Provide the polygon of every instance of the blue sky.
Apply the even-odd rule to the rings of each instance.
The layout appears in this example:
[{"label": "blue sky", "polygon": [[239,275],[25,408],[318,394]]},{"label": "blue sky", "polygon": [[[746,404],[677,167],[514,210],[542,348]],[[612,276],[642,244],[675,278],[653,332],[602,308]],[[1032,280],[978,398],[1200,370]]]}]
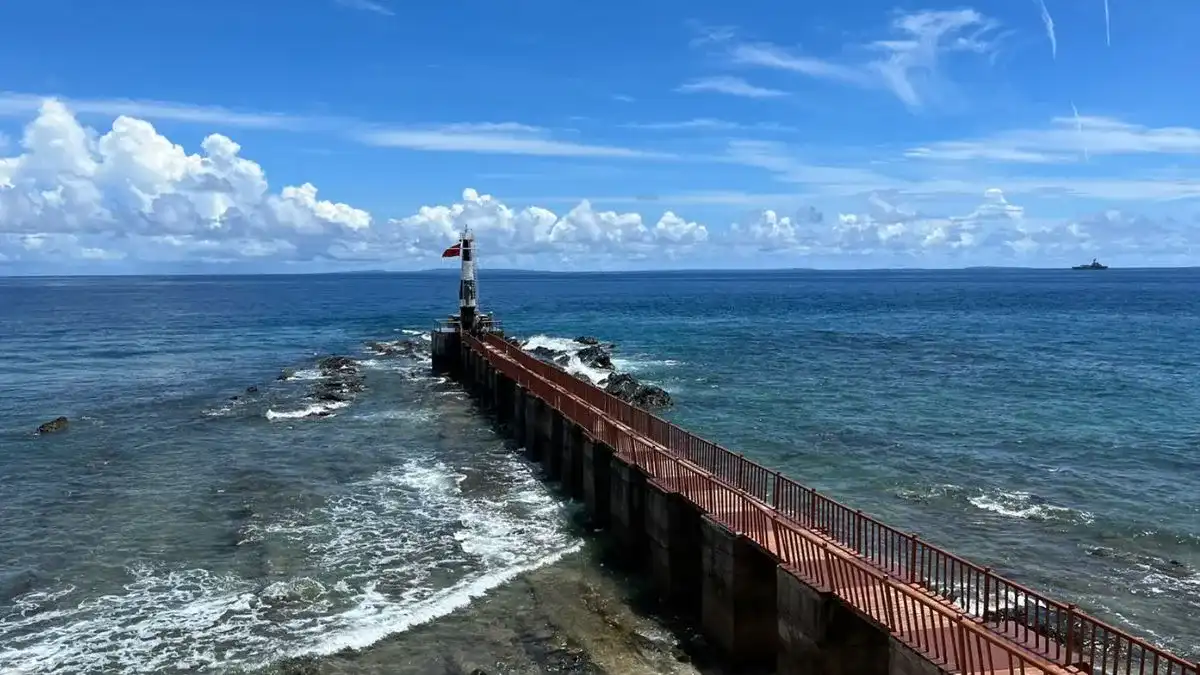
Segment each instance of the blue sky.
[{"label": "blue sky", "polygon": [[485,264],[553,269],[675,267],[949,267],[978,264],[1056,266],[1097,257],[1118,265],[1200,265],[1200,161],[1194,37],[1200,30],[1200,4],[1183,0],[987,0],[970,4],[860,1],[852,3],[609,2],[416,3],[398,0],[131,1],[8,0],[0,9],[0,197],[0,272],[282,271],[431,268],[454,231],[469,223],[477,232]]}]

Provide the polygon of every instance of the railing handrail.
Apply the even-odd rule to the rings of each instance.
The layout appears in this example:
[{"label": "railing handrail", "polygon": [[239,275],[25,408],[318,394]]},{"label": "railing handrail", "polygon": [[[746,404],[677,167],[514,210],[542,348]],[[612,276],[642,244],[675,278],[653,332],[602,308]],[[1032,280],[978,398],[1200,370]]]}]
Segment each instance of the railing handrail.
[{"label": "railing handrail", "polygon": [[[588,393],[599,396],[606,403],[600,410],[614,409],[624,411],[630,422],[640,416],[648,421],[648,426],[658,425],[670,437],[696,440],[728,458],[774,477],[771,492],[778,496],[780,483],[792,485],[836,509],[840,509],[854,518],[893,534],[912,547],[920,546],[925,550],[963,567],[1025,597],[1025,604],[1031,601],[1068,613],[1068,618],[1091,627],[1094,635],[1097,630],[1142,649],[1155,658],[1179,666],[1182,674],[1190,670],[1200,675],[1200,664],[1190,663],[1175,655],[1142,639],[1079,610],[1073,605],[1054,600],[1030,588],[922,539],[918,535],[901,531],[860,510],[850,508],[844,504],[762,465],[694,434],[614,396],[588,381],[577,378],[556,365],[538,359],[517,346],[493,334],[486,334],[481,342],[470,336],[469,343],[481,346],[486,343],[503,350],[504,355],[540,378],[539,371],[564,375],[560,382],[548,382],[585,402],[589,401]],[[984,598],[983,608],[976,617],[969,604],[961,609],[968,615],[987,621],[987,598]],[[857,545],[837,540],[839,544],[859,555],[865,554]],[[925,579],[916,579],[921,586],[940,595],[940,590],[926,586]],[[740,485],[726,484],[731,489],[746,492]],[[766,501],[766,497],[745,493],[754,498]],[[662,445],[671,452],[677,451],[666,444]],[[634,427],[639,434],[648,432]],[[719,475],[713,477],[723,483]]]}]

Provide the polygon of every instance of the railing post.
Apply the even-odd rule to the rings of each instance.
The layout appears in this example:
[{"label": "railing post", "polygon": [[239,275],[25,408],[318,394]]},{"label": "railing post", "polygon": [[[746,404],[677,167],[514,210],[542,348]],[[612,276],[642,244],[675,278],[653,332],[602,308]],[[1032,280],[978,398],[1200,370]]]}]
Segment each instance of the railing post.
[{"label": "railing post", "polygon": [[986,624],[988,621],[988,614],[990,606],[992,575],[992,567],[984,567],[984,589],[982,601],[981,617]]},{"label": "railing post", "polygon": [[772,506],[778,514],[780,503],[780,480],[781,474],[775,470],[772,485]]},{"label": "railing post", "polygon": [[740,453],[736,456],[738,457],[735,484],[739,489],[746,489],[744,482],[744,474],[745,460],[744,453]]},{"label": "railing post", "polygon": [[909,583],[917,583],[917,550],[919,543],[919,536],[914,533],[909,534],[910,542],[910,557],[908,573]]},{"label": "railing post", "polygon": [[1066,656],[1063,662],[1067,665],[1071,665],[1074,659],[1075,623],[1076,604],[1069,604],[1067,605],[1066,648]]},{"label": "railing post", "polygon": [[808,525],[811,529],[817,530],[817,501],[820,495],[814,490],[810,490],[809,516]]},{"label": "railing post", "polygon": [[956,631],[958,639],[956,644],[957,650],[957,663],[959,672],[966,674],[975,672],[968,667],[967,660],[969,649],[966,643],[966,630],[963,622],[964,618],[962,614],[958,614],[956,617],[957,630]]},{"label": "railing post", "polygon": [[860,509],[855,511],[856,529],[856,538],[855,551],[861,555],[865,555],[863,552],[863,530],[864,526],[863,513]]},{"label": "railing post", "polygon": [[885,608],[887,619],[887,626],[891,631],[897,628],[895,620],[892,592],[891,579],[890,575],[885,574],[883,578],[882,591],[885,595]]},{"label": "railing post", "polygon": [[835,594],[838,592],[836,577],[833,567],[832,558],[827,543],[822,542],[821,547],[823,554],[823,566],[828,577],[830,590]]}]

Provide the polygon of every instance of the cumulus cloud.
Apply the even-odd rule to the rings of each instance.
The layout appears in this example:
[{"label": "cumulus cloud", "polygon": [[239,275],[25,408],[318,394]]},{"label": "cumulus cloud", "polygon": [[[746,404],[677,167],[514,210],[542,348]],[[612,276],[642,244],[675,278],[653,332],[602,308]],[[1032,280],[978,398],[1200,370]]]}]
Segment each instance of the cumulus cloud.
[{"label": "cumulus cloud", "polygon": [[242,148],[230,138],[215,133],[202,140],[199,153],[192,154],[159,133],[148,121],[120,115],[104,133],[83,126],[63,102],[47,99],[25,129],[16,155],[0,158],[0,248],[6,260],[53,259],[106,260],[125,258],[160,261],[191,260],[224,261],[266,259],[303,261],[323,259],[394,261],[435,255],[467,225],[499,253],[557,253],[578,255],[639,256],[659,247],[680,251],[704,242],[709,237],[705,227],[667,210],[656,222],[644,222],[640,214],[596,210],[586,200],[562,216],[539,206],[516,210],[491,197],[467,188],[460,204],[424,207],[409,217],[380,221],[363,209],[323,198],[311,182],[271,190],[263,167],[242,155]]},{"label": "cumulus cloud", "polygon": [[986,191],[980,204],[966,214],[950,216],[927,214],[897,203],[895,193],[872,193],[861,212],[842,212],[828,223],[814,208],[790,218],[767,209],[734,226],[730,232],[736,242],[765,250],[782,249],[822,255],[879,255],[918,259],[927,255],[952,256],[978,252],[984,255],[1004,257],[1037,253],[1051,253],[1086,248],[1091,239],[1086,230],[1077,223],[1028,221],[1023,207],[1009,202],[1001,190],[993,188]]},{"label": "cumulus cloud", "polygon": [[54,264],[56,271],[72,272],[75,264],[118,265],[135,272],[140,264],[241,263],[257,265],[303,262],[327,266],[428,267],[464,228],[472,228],[491,265],[584,268],[695,255],[698,261],[720,260],[729,251],[784,251],[794,255],[877,255],[898,259],[972,254],[989,260],[1018,255],[1029,261],[1067,253],[1120,251],[1173,260],[1196,251],[1196,223],[1143,217],[1113,210],[1074,220],[1035,218],[998,188],[987,189],[979,204],[954,214],[930,213],[904,203],[915,195],[902,184],[881,184],[864,172],[796,163],[771,152],[771,147],[746,143],[734,146],[742,161],[767,168],[795,182],[851,185],[837,196],[831,218],[811,207],[790,215],[762,209],[717,232],[671,209],[651,215],[602,209],[587,199],[562,212],[535,205],[514,206],[468,187],[454,203],[426,205],[407,215],[390,218],[326,197],[311,183],[270,187],[264,167],[243,155],[242,146],[224,135],[209,135],[193,153],[160,134],[149,122],[119,115],[105,131],[82,126],[66,105],[50,99],[0,157],[0,262],[7,271],[32,263]]},{"label": "cumulus cloud", "polygon": [[[398,248],[411,258],[428,258],[436,256],[466,227],[472,230],[481,249],[495,251],[508,256],[533,256],[547,252],[571,256],[606,257],[638,257],[663,249],[670,251],[689,248],[706,242],[709,236],[706,227],[667,211],[653,224],[647,223],[640,214],[597,210],[586,199],[561,216],[546,208],[533,206],[518,210],[508,206],[493,196],[468,188],[463,191],[461,201],[452,205],[424,206],[411,216],[390,220],[373,245]],[[361,251],[370,255],[370,245]]]},{"label": "cumulus cloud", "polygon": [[366,229],[372,220],[367,212],[345,205],[317,199],[315,187],[307,184],[270,194],[262,167],[239,155],[241,147],[226,136],[212,135],[202,141],[202,154],[190,154],[158,133],[150,123],[122,115],[103,136],[82,126],[62,103],[51,100],[44,103],[36,119],[25,128],[20,154],[0,160],[0,226],[7,233],[44,234],[94,234],[191,237],[200,240],[227,240],[269,233],[291,233],[300,237]]}]

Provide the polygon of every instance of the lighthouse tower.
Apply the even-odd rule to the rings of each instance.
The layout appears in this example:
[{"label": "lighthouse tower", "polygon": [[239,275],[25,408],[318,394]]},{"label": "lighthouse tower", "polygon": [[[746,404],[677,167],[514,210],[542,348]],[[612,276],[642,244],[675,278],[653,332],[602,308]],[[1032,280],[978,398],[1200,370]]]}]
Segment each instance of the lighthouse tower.
[{"label": "lighthouse tower", "polygon": [[460,299],[460,327],[466,331],[472,331],[476,327],[477,313],[477,290],[474,243],[474,237],[470,230],[465,230],[460,241],[461,258]]}]

